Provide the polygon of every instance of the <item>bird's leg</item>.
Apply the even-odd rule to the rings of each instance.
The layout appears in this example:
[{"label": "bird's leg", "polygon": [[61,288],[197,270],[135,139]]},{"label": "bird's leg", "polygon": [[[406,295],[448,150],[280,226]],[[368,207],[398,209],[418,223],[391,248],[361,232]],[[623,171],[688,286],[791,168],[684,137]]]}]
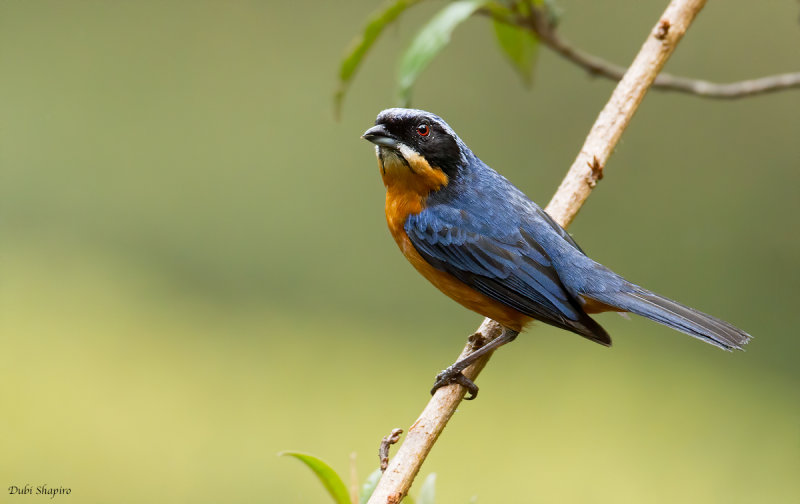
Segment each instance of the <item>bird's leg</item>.
[{"label": "bird's leg", "polygon": [[484,355],[495,350],[501,346],[514,340],[518,336],[519,332],[504,327],[500,336],[456,362],[438,374],[431,392],[432,395],[441,387],[454,383],[459,384],[466,388],[470,395],[464,399],[471,400],[477,396],[478,388],[473,381],[466,377],[462,372],[479,358]]}]

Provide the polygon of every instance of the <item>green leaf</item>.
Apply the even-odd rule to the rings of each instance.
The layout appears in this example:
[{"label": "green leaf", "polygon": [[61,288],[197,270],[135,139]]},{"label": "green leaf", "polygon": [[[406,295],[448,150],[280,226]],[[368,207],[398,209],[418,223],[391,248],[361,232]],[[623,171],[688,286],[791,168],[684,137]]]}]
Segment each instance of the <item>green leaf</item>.
[{"label": "green leaf", "polygon": [[420,490],[419,497],[419,504],[435,504],[435,496],[436,474],[431,472],[426,478]]},{"label": "green leaf", "polygon": [[486,4],[489,0],[461,0],[450,3],[437,13],[417,34],[401,58],[399,73],[399,97],[402,105],[407,107],[410,102],[411,89],[421,73],[432,60],[449,42],[452,33],[457,26],[471,16],[477,9]]},{"label": "green leaf", "polygon": [[362,486],[359,498],[359,504],[366,504],[374,491],[383,473],[380,469],[377,469],[369,475]]},{"label": "green leaf", "polygon": [[526,86],[531,84],[533,72],[533,67],[536,59],[539,42],[537,38],[527,30],[520,27],[510,25],[500,21],[494,20],[493,22],[496,39],[501,49],[507,58],[521,77]]},{"label": "green leaf", "polygon": [[381,9],[371,14],[364,28],[363,33],[352,41],[350,46],[340,64],[339,75],[339,87],[334,96],[334,107],[338,118],[343,100],[350,82],[365,56],[381,34],[384,28],[396,20],[403,11],[422,0],[394,0]]},{"label": "green leaf", "polygon": [[344,483],[337,473],[325,462],[314,456],[302,453],[285,451],[278,454],[280,456],[288,455],[296,458],[308,466],[316,475],[320,480],[328,492],[333,497],[335,504],[351,504],[349,493]]}]

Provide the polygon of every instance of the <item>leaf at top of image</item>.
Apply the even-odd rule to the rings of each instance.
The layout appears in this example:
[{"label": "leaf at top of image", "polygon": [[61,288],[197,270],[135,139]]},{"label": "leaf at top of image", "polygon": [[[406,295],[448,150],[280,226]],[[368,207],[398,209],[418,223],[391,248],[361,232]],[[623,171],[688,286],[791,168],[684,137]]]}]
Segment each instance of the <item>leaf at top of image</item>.
[{"label": "leaf at top of image", "polygon": [[369,17],[362,33],[353,40],[340,64],[339,73],[339,86],[334,96],[334,106],[336,117],[340,115],[342,103],[349,84],[366,55],[386,27],[393,22],[408,8],[422,0],[394,0],[382,8],[372,13]]},{"label": "leaf at top of image", "polygon": [[530,86],[532,82],[533,69],[538,51],[539,40],[527,30],[520,27],[510,25],[501,21],[495,20],[493,22],[495,36],[501,50],[520,76],[526,86]]},{"label": "leaf at top of image", "polygon": [[450,3],[433,16],[431,20],[421,28],[403,55],[400,62],[398,82],[400,102],[402,106],[408,106],[410,102],[411,90],[414,84],[421,73],[439,52],[449,43],[451,35],[455,28],[488,2],[488,0],[461,0]]}]

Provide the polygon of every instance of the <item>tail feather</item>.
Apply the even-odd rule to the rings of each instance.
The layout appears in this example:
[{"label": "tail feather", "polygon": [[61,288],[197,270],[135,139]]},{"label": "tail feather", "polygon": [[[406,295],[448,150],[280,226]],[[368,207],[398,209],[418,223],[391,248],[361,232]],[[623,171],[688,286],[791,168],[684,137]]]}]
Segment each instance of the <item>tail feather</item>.
[{"label": "tail feather", "polygon": [[601,302],[650,319],[728,351],[736,349],[741,350],[743,345],[749,342],[752,336],[724,321],[629,283],[626,288],[614,291],[584,293],[583,295]]},{"label": "tail feather", "polygon": [[612,341],[610,336],[605,330],[605,329],[589,316],[585,314],[578,321],[565,321],[565,323],[562,327],[595,342],[607,347],[612,346]]}]

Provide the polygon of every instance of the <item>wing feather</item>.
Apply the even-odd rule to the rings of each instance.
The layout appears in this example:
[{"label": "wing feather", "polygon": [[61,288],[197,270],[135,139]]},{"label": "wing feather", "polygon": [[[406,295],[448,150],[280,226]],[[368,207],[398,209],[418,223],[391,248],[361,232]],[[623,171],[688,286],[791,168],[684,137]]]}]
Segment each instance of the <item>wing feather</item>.
[{"label": "wing feather", "polygon": [[517,229],[502,235],[486,233],[486,223],[478,222],[466,212],[453,212],[452,208],[430,207],[418,214],[409,216],[404,228],[411,242],[423,258],[435,267],[452,275],[485,295],[540,321],[567,329],[605,344],[610,343],[605,332],[583,310],[562,284],[544,248],[527,232]]}]

